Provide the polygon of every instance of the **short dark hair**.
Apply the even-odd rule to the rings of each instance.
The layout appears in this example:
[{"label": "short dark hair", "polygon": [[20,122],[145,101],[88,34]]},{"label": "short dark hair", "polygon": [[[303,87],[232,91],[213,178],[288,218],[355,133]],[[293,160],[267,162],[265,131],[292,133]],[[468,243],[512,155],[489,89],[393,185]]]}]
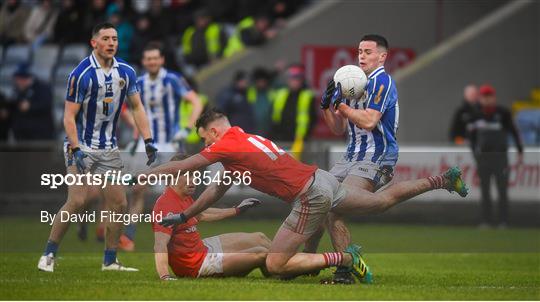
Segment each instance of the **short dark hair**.
[{"label": "short dark hair", "polygon": [[102,22],[104,23],[100,23],[94,26],[92,30],[92,36],[94,36],[99,33],[99,31],[103,29],[107,29],[111,28],[116,30],[116,28],[112,23],[108,22]]},{"label": "short dark hair", "polygon": [[205,128],[212,122],[219,119],[226,118],[226,117],[225,113],[216,108],[211,108],[204,111],[197,120],[196,123],[195,128],[196,126],[197,131],[201,128]]},{"label": "short dark hair", "polygon": [[162,43],[161,43],[157,41],[154,41],[150,42],[145,46],[143,50],[143,54],[147,51],[158,50],[160,54],[160,56],[164,56],[163,50]]},{"label": "short dark hair", "polygon": [[378,47],[382,47],[387,50],[389,49],[389,45],[387,39],[384,37],[380,35],[374,34],[370,34],[363,36],[360,42],[365,41],[371,41],[376,42],[376,43]]}]

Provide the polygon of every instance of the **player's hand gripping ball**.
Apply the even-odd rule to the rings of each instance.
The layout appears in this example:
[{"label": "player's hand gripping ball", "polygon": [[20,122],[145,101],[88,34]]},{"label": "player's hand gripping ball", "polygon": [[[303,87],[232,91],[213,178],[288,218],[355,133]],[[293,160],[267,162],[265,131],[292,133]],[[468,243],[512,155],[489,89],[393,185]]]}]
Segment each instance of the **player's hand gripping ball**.
[{"label": "player's hand gripping ball", "polygon": [[342,97],[351,100],[355,99],[360,99],[364,91],[365,87],[367,83],[367,78],[365,74],[361,68],[355,65],[347,65],[338,69],[334,75],[333,79],[337,88],[340,83]]}]

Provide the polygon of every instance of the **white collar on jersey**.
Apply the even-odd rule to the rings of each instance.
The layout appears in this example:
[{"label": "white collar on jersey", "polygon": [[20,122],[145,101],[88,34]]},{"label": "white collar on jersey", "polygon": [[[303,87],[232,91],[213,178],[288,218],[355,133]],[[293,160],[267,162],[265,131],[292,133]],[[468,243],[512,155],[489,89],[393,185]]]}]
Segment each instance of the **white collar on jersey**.
[{"label": "white collar on jersey", "polygon": [[[98,69],[102,68],[94,54],[93,50],[90,56],[90,60],[92,67]],[[113,63],[112,67],[114,68],[118,68],[119,66],[119,65],[115,57],[113,57]]]},{"label": "white collar on jersey", "polygon": [[370,74],[368,77],[369,79],[373,78],[381,72],[384,72],[384,66],[381,66],[377,68],[372,72]]},{"label": "white collar on jersey", "polygon": [[165,78],[167,74],[167,70],[165,68],[161,67],[155,79],[152,80],[150,76],[150,73],[148,72],[145,73],[146,80],[150,81],[148,82],[156,81],[156,80]]}]

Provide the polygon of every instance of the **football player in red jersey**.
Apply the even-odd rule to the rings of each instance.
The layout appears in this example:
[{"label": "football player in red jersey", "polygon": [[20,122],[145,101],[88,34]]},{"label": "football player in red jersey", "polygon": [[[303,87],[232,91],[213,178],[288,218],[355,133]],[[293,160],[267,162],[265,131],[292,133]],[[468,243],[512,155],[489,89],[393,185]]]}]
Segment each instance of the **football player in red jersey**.
[{"label": "football player in red jersey", "polygon": [[[176,276],[183,277],[238,276],[246,275],[255,268],[260,268],[266,275],[265,260],[271,241],[262,233],[228,233],[202,239],[197,229],[198,223],[204,221],[215,221],[236,216],[259,204],[258,200],[251,198],[243,200],[237,207],[221,209],[210,208],[191,218],[184,224],[166,227],[154,222],[153,227],[155,242],[154,246],[156,270],[161,280],[175,280],[169,273],[169,265]],[[195,185],[189,184],[186,176],[181,176],[176,184],[167,187],[164,193],[159,197],[154,206],[153,215],[160,214],[164,216],[168,213],[175,213],[182,212],[195,202],[191,196],[195,191]],[[172,157],[172,161],[184,159],[188,157],[178,154]]]},{"label": "football player in red jersey", "polygon": [[[310,166],[297,161],[268,139],[246,133],[240,127],[232,127],[224,114],[215,110],[209,110],[201,115],[196,125],[198,132],[208,147],[199,153],[181,161],[170,162],[149,170],[144,174],[173,174],[182,171],[189,171],[201,168],[220,161],[227,171],[251,172],[251,187],[260,191],[277,197],[293,205],[292,211],[275,235],[266,259],[266,265],[269,273],[284,277],[303,274],[333,266],[348,266],[360,282],[371,282],[371,273],[361,256],[359,247],[351,244],[344,252],[331,252],[319,254],[297,253],[298,249],[319,227],[329,212],[345,215],[362,215],[382,212],[401,202],[428,191],[438,189],[445,189],[456,192],[463,197],[467,195],[467,189],[461,178],[461,171],[457,168],[451,168],[444,174],[416,180],[400,182],[389,186],[384,190],[376,193],[342,184],[331,174],[314,166]],[[181,213],[168,216],[162,219],[161,225],[173,225],[182,224],[203,211],[222,197],[231,185],[214,183],[204,191],[195,203]]]}]

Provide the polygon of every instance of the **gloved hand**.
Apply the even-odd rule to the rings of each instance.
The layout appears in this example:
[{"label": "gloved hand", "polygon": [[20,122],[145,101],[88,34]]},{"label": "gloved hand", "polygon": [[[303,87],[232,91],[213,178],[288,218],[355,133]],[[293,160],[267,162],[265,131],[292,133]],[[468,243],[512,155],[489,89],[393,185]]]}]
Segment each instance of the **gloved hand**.
[{"label": "gloved hand", "polygon": [[329,108],[332,98],[333,95],[336,89],[335,83],[333,79],[332,79],[328,82],[327,87],[321,98],[320,108],[324,110]]},{"label": "gloved hand", "polygon": [[338,82],[335,89],[331,99],[331,105],[336,111],[338,108],[339,104],[341,104],[343,99],[342,95],[341,84]]},{"label": "gloved hand", "polygon": [[166,281],[173,281],[178,279],[169,275],[164,275],[160,277],[161,280]]},{"label": "gloved hand", "polygon": [[151,138],[144,140],[145,144],[145,148],[148,159],[147,164],[146,162],[147,166],[149,166],[156,160],[157,154],[158,149],[154,146],[154,143],[152,138]]},{"label": "gloved hand", "polygon": [[173,141],[177,142],[178,141],[182,141],[186,139],[189,135],[191,131],[191,128],[187,127],[183,128],[182,128],[177,131],[176,132],[173,138]]},{"label": "gloved hand", "polygon": [[89,157],[78,147],[72,149],[72,153],[77,169],[79,173],[84,174],[86,170],[86,165],[84,161],[84,158]]},{"label": "gloved hand", "polygon": [[163,218],[159,224],[166,227],[172,226],[185,223],[187,220],[186,216],[182,213],[178,214],[175,214],[169,215]]},{"label": "gloved hand", "polygon": [[245,199],[239,204],[235,207],[237,214],[239,214],[243,213],[249,209],[253,207],[257,206],[261,204],[261,201],[255,198],[248,198],[246,199]]}]

